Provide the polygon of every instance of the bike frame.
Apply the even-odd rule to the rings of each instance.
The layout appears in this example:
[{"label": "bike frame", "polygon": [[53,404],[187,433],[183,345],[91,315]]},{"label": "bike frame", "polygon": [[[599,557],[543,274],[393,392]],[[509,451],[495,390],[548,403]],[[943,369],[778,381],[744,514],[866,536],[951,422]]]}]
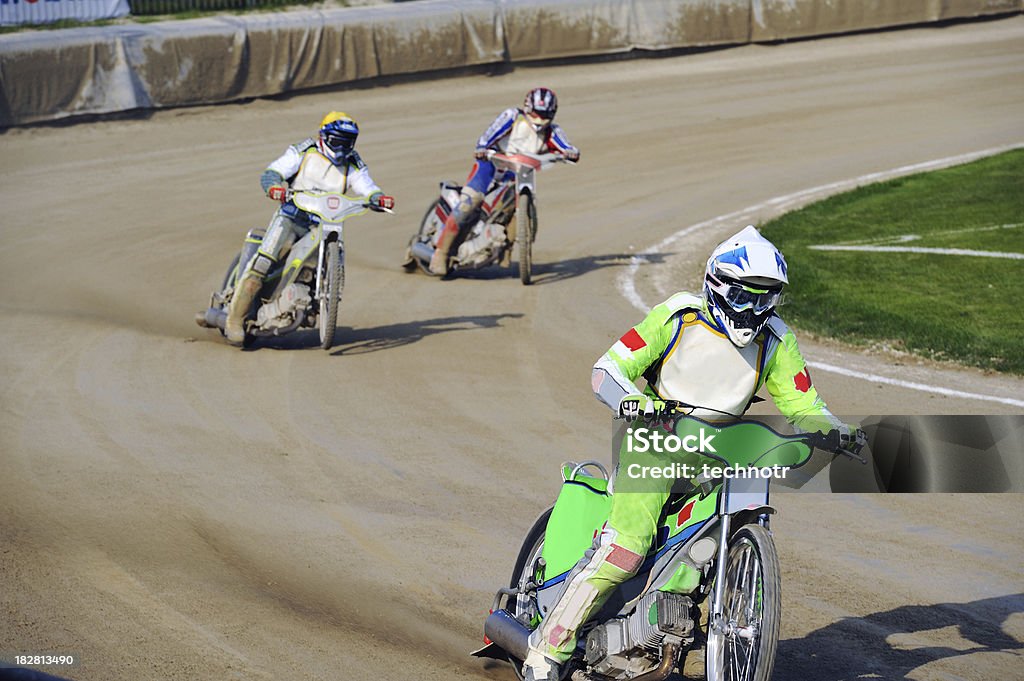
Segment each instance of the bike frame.
[{"label": "bike frame", "polygon": [[[342,259],[344,254],[343,235],[344,221],[353,216],[366,213],[369,209],[369,204],[362,198],[354,198],[342,194],[327,192],[297,191],[292,194],[291,198],[295,205],[312,216],[317,220],[317,235],[318,259],[315,283],[314,300],[321,300],[323,288],[322,275],[326,244],[337,239]],[[301,265],[295,269],[301,269]]]}]

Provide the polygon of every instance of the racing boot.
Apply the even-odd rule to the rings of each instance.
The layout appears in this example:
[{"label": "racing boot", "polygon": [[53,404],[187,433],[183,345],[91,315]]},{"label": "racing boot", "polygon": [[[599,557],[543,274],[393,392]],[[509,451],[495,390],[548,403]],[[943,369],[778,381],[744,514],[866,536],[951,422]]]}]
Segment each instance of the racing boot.
[{"label": "racing boot", "polygon": [[523,666],[524,681],[559,681],[559,664],[537,651],[531,649],[528,654]]},{"label": "racing boot", "polygon": [[448,271],[449,253],[460,229],[454,210],[453,212],[446,220],[445,225],[438,243],[433,254],[429,267],[431,274],[443,277],[447,275]]},{"label": "racing boot", "polygon": [[262,287],[263,276],[250,268],[236,285],[228,311],[228,315],[226,319],[224,332],[228,343],[237,346],[243,345],[246,336],[244,326],[245,320],[254,299]]}]

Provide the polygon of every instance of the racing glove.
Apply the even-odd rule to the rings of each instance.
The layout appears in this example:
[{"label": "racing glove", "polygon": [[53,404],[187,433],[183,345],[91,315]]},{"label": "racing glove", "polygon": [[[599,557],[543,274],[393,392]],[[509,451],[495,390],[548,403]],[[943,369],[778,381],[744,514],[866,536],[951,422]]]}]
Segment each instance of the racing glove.
[{"label": "racing glove", "polygon": [[666,405],[663,401],[654,399],[642,394],[636,394],[623,397],[620,401],[617,412],[619,418],[634,420],[641,417],[648,418],[652,418],[661,414],[665,411]]},{"label": "racing glove", "polygon": [[381,192],[375,192],[369,197],[370,209],[380,212],[379,211],[389,210],[394,208],[395,202],[394,197],[386,195]]},{"label": "racing glove", "polygon": [[580,157],[580,152],[576,149],[565,151],[564,155],[567,160],[574,163],[579,161]]},{"label": "racing glove", "polygon": [[287,200],[287,187],[283,185],[272,185],[267,190],[267,196],[271,199],[283,203]]},{"label": "racing glove", "polygon": [[848,427],[839,431],[839,448],[844,451],[858,457],[867,443],[867,437],[865,431],[855,426],[846,426]]},{"label": "racing glove", "polygon": [[474,158],[478,160],[487,160],[488,148],[477,148],[474,154]]}]

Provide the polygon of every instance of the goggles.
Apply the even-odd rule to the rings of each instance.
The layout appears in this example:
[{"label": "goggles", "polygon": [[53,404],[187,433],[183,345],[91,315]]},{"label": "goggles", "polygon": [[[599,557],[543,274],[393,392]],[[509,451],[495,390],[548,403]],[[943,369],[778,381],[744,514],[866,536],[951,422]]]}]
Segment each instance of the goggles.
[{"label": "goggles", "polygon": [[332,132],[326,132],[323,136],[324,144],[334,152],[343,151],[349,151],[353,149],[356,141],[356,136],[351,134]]},{"label": "goggles", "polygon": [[733,281],[719,281],[713,277],[708,277],[708,286],[716,293],[736,312],[741,312],[752,309],[755,314],[759,315],[777,306],[782,301],[782,287],[772,288],[761,288],[749,286]]}]

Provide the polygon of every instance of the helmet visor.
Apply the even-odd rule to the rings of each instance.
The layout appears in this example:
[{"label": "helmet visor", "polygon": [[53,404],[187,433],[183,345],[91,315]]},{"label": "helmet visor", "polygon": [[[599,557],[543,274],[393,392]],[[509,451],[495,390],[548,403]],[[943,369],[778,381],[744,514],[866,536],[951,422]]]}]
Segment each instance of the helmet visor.
[{"label": "helmet visor", "polygon": [[330,131],[325,131],[322,136],[324,143],[328,148],[337,153],[342,152],[351,152],[355,145],[356,136],[349,133]]},{"label": "helmet visor", "polygon": [[708,284],[729,306],[734,312],[742,312],[748,310],[753,310],[755,314],[760,315],[780,304],[782,297],[782,286],[765,288],[751,286],[734,281],[718,281],[709,277]]}]

